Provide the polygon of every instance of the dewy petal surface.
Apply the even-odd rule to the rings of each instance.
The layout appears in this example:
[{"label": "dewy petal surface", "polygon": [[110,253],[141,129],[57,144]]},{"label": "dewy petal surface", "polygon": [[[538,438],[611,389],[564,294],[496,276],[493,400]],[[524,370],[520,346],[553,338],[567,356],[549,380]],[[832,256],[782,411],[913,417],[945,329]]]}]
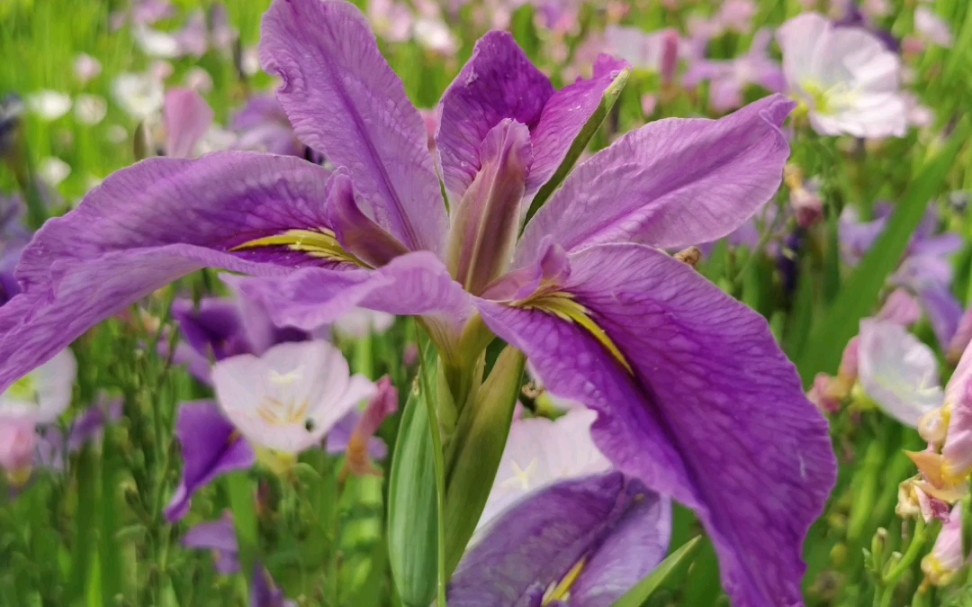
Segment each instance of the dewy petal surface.
[{"label": "dewy petal surface", "polygon": [[488,132],[504,119],[509,118],[525,125],[530,129],[537,127],[546,103],[555,92],[548,78],[534,66],[508,32],[490,32],[478,42],[473,55],[444,96],[442,102],[442,114],[437,140],[446,188],[457,201],[473,181],[480,168],[480,148]]},{"label": "dewy petal surface", "polygon": [[[449,593],[449,604],[459,607],[539,607],[548,588],[561,582],[582,559],[586,562],[565,604],[581,607],[608,607],[655,568],[666,554],[671,528],[670,503],[615,471],[604,474],[559,483],[532,494],[509,509],[487,529],[486,536],[466,554],[453,578]],[[625,535],[633,541],[624,542]]]},{"label": "dewy petal surface", "polygon": [[517,253],[515,267],[527,265],[541,253],[540,242],[549,235],[569,252],[598,243],[633,242],[668,248],[682,247],[715,240],[733,232],[777,192],[790,147],[779,127],[795,105],[777,95],[752,104],[720,120],[694,119],[666,119],[653,122],[631,133],[577,167],[526,228]]},{"label": "dewy petal surface", "polygon": [[317,229],[326,225],[324,198],[328,172],[300,159],[229,151],[197,160],[151,159],[115,174],[88,195],[76,211],[46,223],[23,253],[17,274],[24,291],[0,309],[0,390],[59,351],[90,328],[166,284],[203,267],[217,267],[260,275],[279,275],[305,264],[321,265],[324,261],[302,253],[278,251],[231,253],[232,248],[247,241],[295,228]]},{"label": "dewy petal surface", "polygon": [[322,152],[334,165],[347,168],[357,189],[367,203],[366,214],[412,250],[425,249],[437,252],[443,243],[447,222],[446,211],[430,154],[424,122],[406,96],[402,82],[385,61],[362,13],[349,2],[325,0],[276,0],[264,18],[261,57],[265,70],[284,79],[277,96],[298,136],[313,149]]},{"label": "dewy petal surface", "polygon": [[599,448],[620,470],[695,509],[711,535],[719,555],[724,585],[737,606],[801,604],[800,584],[805,568],[800,552],[808,529],[822,510],[835,480],[835,463],[825,420],[805,397],[795,369],[778,348],[764,319],[715,288],[691,268],[658,251],[640,245],[603,245],[571,255],[572,272],[563,289],[576,297],[627,358],[635,373],[632,377],[593,336],[579,327],[541,312],[521,310],[490,302],[477,302],[486,322],[497,335],[525,352],[550,393],[586,404],[600,412],[592,433]]}]

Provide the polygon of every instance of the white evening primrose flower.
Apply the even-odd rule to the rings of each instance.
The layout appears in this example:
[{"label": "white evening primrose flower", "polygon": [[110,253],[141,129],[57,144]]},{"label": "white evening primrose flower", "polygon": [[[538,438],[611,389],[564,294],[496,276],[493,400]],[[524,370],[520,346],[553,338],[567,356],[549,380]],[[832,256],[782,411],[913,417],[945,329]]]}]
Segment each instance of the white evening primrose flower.
[{"label": "white evening primrose flower", "polygon": [[107,115],[107,102],[103,97],[91,94],[82,94],[76,98],[74,110],[77,120],[81,123],[87,125],[95,125],[100,123]]},{"label": "white evening primrose flower", "polygon": [[71,167],[67,163],[60,159],[55,157],[48,157],[41,160],[38,166],[37,172],[48,185],[55,187],[62,183],[71,174]]},{"label": "white evening primrose flower", "polygon": [[164,32],[143,26],[135,28],[133,36],[136,43],[144,54],[152,58],[170,59],[179,57],[182,51],[180,43],[176,37]]},{"label": "white evening primrose flower", "polygon": [[339,350],[324,340],[278,344],[259,357],[249,354],[222,359],[213,367],[212,378],[219,404],[226,416],[251,444],[280,452],[296,454],[318,445],[333,426],[360,403],[376,394],[377,389],[374,383],[360,375],[350,375],[349,366]]},{"label": "white evening primrose flower", "polygon": [[858,380],[866,395],[888,414],[907,426],[916,427],[925,415],[942,407],[944,400],[944,393],[939,382],[938,363],[932,350],[900,325],[890,321],[870,319],[861,322],[858,358]]},{"label": "white evening primrose flower", "polygon": [[783,24],[776,34],[783,53],[783,69],[791,95],[801,102],[809,113],[810,123],[819,134],[832,136],[842,134],[870,138],[905,135],[907,128],[907,107],[900,91],[901,67],[898,56],[885,48],[880,39],[863,29],[854,27],[838,27],[818,13],[805,13]]},{"label": "white evening primrose flower", "polygon": [[528,494],[558,482],[604,472],[611,468],[610,462],[596,447],[591,436],[591,427],[598,415],[590,409],[575,408],[555,420],[539,417],[514,420],[492,488],[477,528],[482,529],[492,520]]},{"label": "white evening primrose flower", "polygon": [[70,349],[66,349],[22,379],[0,395],[0,467],[5,470],[10,480],[18,486],[28,479],[33,464],[38,438],[36,430],[37,426],[51,423],[57,420],[70,404],[76,376],[76,359]]},{"label": "white evening primrose flower", "polygon": [[139,120],[143,120],[155,114],[161,109],[164,102],[164,90],[162,82],[158,79],[146,74],[125,73],[118,76],[113,83],[113,95],[115,100],[123,110],[131,116]]},{"label": "white evening primrose flower", "polygon": [[51,90],[42,90],[27,97],[27,104],[30,111],[46,121],[53,121],[62,117],[68,113],[72,106],[72,100],[67,94]]}]

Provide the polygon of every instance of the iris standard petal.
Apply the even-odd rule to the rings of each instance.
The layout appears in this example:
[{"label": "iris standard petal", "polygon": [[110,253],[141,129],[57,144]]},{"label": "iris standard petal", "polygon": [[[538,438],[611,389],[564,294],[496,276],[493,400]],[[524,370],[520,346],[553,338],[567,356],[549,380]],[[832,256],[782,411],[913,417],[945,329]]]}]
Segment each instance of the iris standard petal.
[{"label": "iris standard petal", "polygon": [[198,160],[151,159],[115,174],[88,195],[76,211],[46,223],[23,253],[17,272],[23,291],[0,310],[0,390],[46,360],[90,328],[166,284],[203,267],[217,267],[260,275],[276,275],[292,271],[293,266],[328,263],[311,252],[282,247],[271,250],[230,252],[246,242],[295,229],[316,230],[327,225],[324,206],[327,171],[296,158],[227,151]]},{"label": "iris standard petal", "polygon": [[446,210],[428,146],[424,122],[406,96],[402,82],[385,61],[362,13],[350,3],[330,0],[277,0],[264,17],[260,57],[267,71],[284,79],[277,95],[298,136],[313,149],[322,152],[333,165],[346,167],[366,206],[363,212],[412,250],[440,250],[447,225]]},{"label": "iris standard petal", "polygon": [[530,129],[537,127],[546,103],[555,92],[548,78],[534,66],[509,33],[503,32],[490,32],[479,41],[471,58],[443,97],[441,123],[436,137],[447,191],[457,200],[463,195],[481,168],[480,149],[487,134],[504,119],[508,118],[525,125]]},{"label": "iris standard petal", "polygon": [[582,327],[536,310],[522,310],[491,302],[477,303],[487,324],[497,335],[524,351],[551,393],[584,403],[600,412],[593,431],[598,447],[620,470],[694,508],[717,546],[725,588],[738,606],[754,606],[801,603],[800,584],[805,568],[800,552],[808,529],[821,512],[836,478],[835,463],[825,420],[804,395],[798,374],[774,341],[765,320],[706,281],[691,268],[656,250],[637,245],[602,245],[571,255],[572,271],[563,291],[571,293],[619,350],[633,372],[629,374],[609,349]]},{"label": "iris standard petal", "polygon": [[546,103],[532,137],[535,156],[527,184],[527,194],[532,195],[552,177],[564,161],[574,142],[597,111],[606,93],[618,80],[628,65],[625,61],[602,55],[594,65],[594,73],[592,79],[579,79],[573,84],[553,94]]},{"label": "iris standard petal", "polygon": [[549,235],[569,252],[598,243],[633,242],[675,248],[716,240],[737,229],[777,192],[790,147],[779,128],[795,105],[780,96],[773,96],[750,105],[722,119],[667,119],[654,122],[625,136],[610,147],[578,166],[527,226],[517,252],[515,267],[527,265],[540,255],[542,238]]},{"label": "iris standard petal", "polygon": [[[669,502],[616,471],[559,483],[532,494],[509,509],[489,526],[484,537],[466,554],[453,578],[449,593],[449,604],[459,607],[538,607],[554,600],[585,607],[609,607],[655,568],[665,556],[671,531],[671,514]],[[557,596],[558,585],[562,592]]]}]

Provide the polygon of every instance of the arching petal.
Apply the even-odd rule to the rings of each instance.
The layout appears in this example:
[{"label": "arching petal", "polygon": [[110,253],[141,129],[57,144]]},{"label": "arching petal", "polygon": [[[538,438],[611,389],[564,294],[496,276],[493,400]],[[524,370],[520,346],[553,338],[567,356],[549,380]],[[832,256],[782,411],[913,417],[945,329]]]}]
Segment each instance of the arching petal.
[{"label": "arching petal", "polygon": [[781,96],[773,96],[748,106],[720,120],[696,119],[667,119],[654,122],[631,133],[577,167],[526,228],[517,253],[515,267],[528,265],[541,254],[540,243],[548,234],[569,252],[598,243],[635,242],[664,248],[689,246],[721,238],[739,227],[776,193],[781,181],[784,164],[789,155],[789,144],[779,128],[795,105]]},{"label": "arching petal", "polygon": [[397,315],[424,317],[434,332],[437,327],[456,336],[475,311],[471,298],[450,275],[441,261],[429,252],[414,252],[399,257],[377,270],[338,271],[321,268],[303,268],[287,276],[274,278],[231,279],[247,296],[263,302],[275,324],[309,330],[332,323],[356,306]]},{"label": "arching petal", "polygon": [[446,209],[427,144],[427,134],[422,118],[407,98],[402,83],[385,61],[362,13],[349,2],[326,0],[277,0],[264,17],[261,56],[265,70],[284,79],[277,97],[301,140],[337,166],[347,168],[355,187],[367,203],[366,214],[410,249],[440,250],[447,227]]},{"label": "arching petal", "polygon": [[437,140],[446,187],[456,201],[462,196],[480,169],[480,150],[487,133],[504,119],[508,118],[525,125],[532,130],[537,126],[547,101],[555,92],[548,78],[534,66],[509,33],[503,32],[490,32],[478,42],[473,55],[444,96],[442,102],[442,114]]},{"label": "arching petal", "polygon": [[835,463],[825,420],[805,397],[797,373],[776,344],[764,319],[715,288],[688,266],[656,250],[637,245],[601,245],[571,255],[571,274],[562,288],[573,295],[622,354],[633,372],[629,374],[613,353],[583,327],[536,310],[524,310],[490,302],[478,302],[484,320],[497,335],[525,352],[544,385],[554,394],[586,404],[600,413],[592,433],[599,448],[620,470],[695,509],[716,545],[726,590],[740,607],[801,603],[800,583],[805,569],[801,554],[806,532],[822,510],[835,480]]},{"label": "arching petal", "polygon": [[573,84],[557,92],[547,101],[533,135],[532,143],[535,150],[535,156],[527,184],[527,195],[532,195],[552,177],[567,157],[569,151],[587,124],[596,114],[605,96],[610,89],[618,87],[628,63],[602,54],[595,63],[593,77],[589,79],[579,79]]},{"label": "arching petal", "polygon": [[327,172],[300,159],[229,151],[197,160],[151,159],[115,174],[88,195],[76,211],[47,223],[24,251],[17,274],[24,291],[0,309],[0,390],[49,358],[93,326],[163,286],[202,267],[218,267],[261,275],[279,275],[305,264],[319,265],[323,261],[297,251],[229,252],[244,242],[297,228],[316,229],[326,225],[324,203]]}]

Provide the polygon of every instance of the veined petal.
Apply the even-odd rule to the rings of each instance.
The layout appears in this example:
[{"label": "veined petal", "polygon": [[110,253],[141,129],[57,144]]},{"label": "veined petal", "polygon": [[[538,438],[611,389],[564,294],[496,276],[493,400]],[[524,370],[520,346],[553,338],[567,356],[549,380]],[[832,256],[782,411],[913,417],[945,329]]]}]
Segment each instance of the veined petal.
[{"label": "veined petal", "polygon": [[328,172],[299,159],[228,151],[198,160],[151,159],[115,174],[88,195],[76,211],[46,223],[23,253],[17,274],[24,291],[0,309],[0,390],[58,352],[90,328],[166,284],[203,267],[218,267],[260,275],[277,275],[290,272],[294,266],[325,263],[311,255],[288,249],[230,253],[237,245],[294,228],[316,229],[326,225],[324,193]]},{"label": "veined petal", "polygon": [[446,210],[427,144],[427,135],[422,118],[406,97],[402,83],[385,61],[362,13],[350,3],[330,0],[276,0],[264,18],[260,57],[267,71],[284,79],[277,96],[299,138],[339,167],[346,167],[363,199],[364,213],[412,250],[425,249],[437,252],[443,243],[447,223]]},{"label": "veined petal", "polygon": [[604,97],[612,87],[620,87],[619,81],[628,66],[627,62],[603,55],[595,62],[593,78],[589,79],[579,79],[573,84],[553,94],[545,105],[532,137],[535,154],[527,185],[527,195],[532,195],[552,177],[564,161],[578,136],[597,111]]},{"label": "veined petal", "polygon": [[446,187],[450,194],[457,200],[463,195],[481,168],[480,148],[488,132],[503,119],[508,118],[525,125],[532,131],[538,124],[547,101],[555,92],[548,78],[533,65],[508,32],[491,32],[478,41],[474,54],[443,97],[442,114],[437,140]]},{"label": "veined petal", "polygon": [[453,578],[449,593],[449,604],[459,607],[532,606],[563,603],[586,607],[608,607],[655,568],[665,556],[671,529],[670,503],[616,471],[576,480],[562,482],[532,494],[508,510],[486,530],[486,536],[466,554]]},{"label": "veined petal", "polygon": [[776,95],[748,106],[720,120],[694,119],[667,119],[654,122],[631,133],[577,167],[526,228],[517,253],[515,267],[528,265],[542,252],[539,245],[548,234],[569,252],[598,243],[633,242],[668,248],[682,247],[715,240],[732,232],[752,216],[777,191],[790,147],[779,128],[795,104]]},{"label": "veined petal", "polygon": [[[456,337],[475,312],[471,297],[450,275],[441,260],[429,252],[414,252],[395,258],[388,264],[376,270],[339,271],[322,268],[303,268],[287,276],[276,278],[235,279],[239,287],[250,297],[263,302],[275,324],[309,330],[332,323],[357,306],[396,315],[424,317],[431,332],[442,331]],[[436,340],[441,345],[447,340]]]},{"label": "veined petal", "polygon": [[392,259],[408,251],[402,243],[365,215],[360,208],[350,179],[343,169],[335,173],[331,181],[328,199],[328,212],[329,222],[337,239],[344,248],[362,260],[375,267],[383,266]]},{"label": "veined petal", "polygon": [[695,509],[715,543],[727,592],[740,607],[800,603],[800,584],[805,568],[800,554],[807,530],[821,512],[835,480],[835,463],[825,421],[804,395],[797,372],[776,345],[764,319],[724,294],[687,266],[658,251],[639,245],[594,246],[571,256],[571,274],[563,289],[575,296],[631,363],[635,376],[630,376],[609,351],[586,330],[547,314],[481,301],[477,303],[487,325],[500,337],[526,353],[542,381],[553,394],[584,403],[600,412],[592,433],[599,448],[623,472]]}]

